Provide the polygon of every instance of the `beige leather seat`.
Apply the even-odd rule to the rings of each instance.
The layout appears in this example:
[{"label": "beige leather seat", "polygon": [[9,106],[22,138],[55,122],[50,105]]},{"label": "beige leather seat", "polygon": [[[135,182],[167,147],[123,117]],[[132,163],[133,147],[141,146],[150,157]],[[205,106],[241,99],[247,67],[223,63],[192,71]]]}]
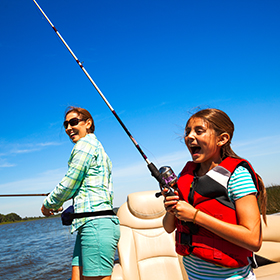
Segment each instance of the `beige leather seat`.
[{"label": "beige leather seat", "polygon": [[119,260],[120,263],[115,265],[112,277],[112,280],[168,280],[172,279],[179,280],[187,280],[188,278],[182,264],[181,259],[175,252],[174,234],[167,234],[163,228],[162,221],[165,211],[163,204],[163,197],[157,198],[155,196],[156,191],[147,191],[129,194],[126,202],[119,209],[117,214],[120,220],[121,236],[118,246]]},{"label": "beige leather seat", "polygon": [[261,248],[256,254],[267,259],[275,262],[275,263],[262,266],[254,270],[256,275],[257,279],[264,280],[280,280],[280,215],[267,215],[267,227],[262,221],[263,242]]}]

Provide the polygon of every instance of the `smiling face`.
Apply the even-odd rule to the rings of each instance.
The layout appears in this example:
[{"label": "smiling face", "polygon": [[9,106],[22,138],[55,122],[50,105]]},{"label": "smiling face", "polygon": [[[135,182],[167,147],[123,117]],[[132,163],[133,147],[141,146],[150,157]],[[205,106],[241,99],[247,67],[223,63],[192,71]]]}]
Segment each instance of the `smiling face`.
[{"label": "smiling face", "polygon": [[75,125],[71,126],[69,122],[66,128],[65,131],[71,140],[75,143],[79,140],[87,135],[92,123],[90,119],[84,120],[83,116],[73,111],[74,112],[69,112],[65,117],[65,121],[69,121],[68,122],[72,119],[77,118],[80,120],[77,125]]},{"label": "smiling face", "polygon": [[199,163],[202,165],[207,166],[211,169],[215,165],[220,164],[221,160],[220,150],[222,145],[226,143],[228,139],[228,136],[225,132],[221,135],[217,136],[215,130],[210,126],[208,122],[201,118],[196,117],[189,120],[186,127],[185,132],[185,142],[191,154],[192,158],[195,163]]}]

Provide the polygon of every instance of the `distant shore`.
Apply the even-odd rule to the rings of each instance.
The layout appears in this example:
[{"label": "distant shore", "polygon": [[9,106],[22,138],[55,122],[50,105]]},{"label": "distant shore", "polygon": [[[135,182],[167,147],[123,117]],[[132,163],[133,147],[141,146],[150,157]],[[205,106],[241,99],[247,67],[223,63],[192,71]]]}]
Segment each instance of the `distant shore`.
[{"label": "distant shore", "polygon": [[28,218],[24,218],[20,220],[14,221],[1,222],[0,225],[0,226],[2,225],[14,223],[27,222],[38,220],[45,219],[59,218],[62,215],[60,214],[56,214],[58,215],[53,215],[49,217],[37,217],[31,218],[33,217]]}]

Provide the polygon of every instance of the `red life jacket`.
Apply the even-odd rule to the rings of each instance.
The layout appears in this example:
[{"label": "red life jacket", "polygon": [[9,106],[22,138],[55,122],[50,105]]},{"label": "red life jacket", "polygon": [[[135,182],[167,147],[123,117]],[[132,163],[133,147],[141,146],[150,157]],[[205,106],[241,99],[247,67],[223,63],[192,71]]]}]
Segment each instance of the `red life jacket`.
[{"label": "red life jacket", "polygon": [[[229,198],[227,189],[229,180],[232,174],[237,167],[242,166],[246,168],[250,173],[257,189],[259,191],[258,179],[250,163],[243,159],[239,159],[228,157],[222,161],[220,165],[216,166],[205,175],[199,178],[194,175],[198,165],[193,162],[188,162],[182,171],[177,183],[178,185],[180,199],[184,200],[192,204],[195,208],[216,218],[232,224],[237,224],[237,220],[235,206]],[[188,255],[192,253],[203,260],[226,267],[236,268],[245,266],[249,264],[248,257],[252,257],[252,252],[246,249],[227,241],[204,228],[190,222],[184,222],[176,219],[176,252],[181,255]]]}]

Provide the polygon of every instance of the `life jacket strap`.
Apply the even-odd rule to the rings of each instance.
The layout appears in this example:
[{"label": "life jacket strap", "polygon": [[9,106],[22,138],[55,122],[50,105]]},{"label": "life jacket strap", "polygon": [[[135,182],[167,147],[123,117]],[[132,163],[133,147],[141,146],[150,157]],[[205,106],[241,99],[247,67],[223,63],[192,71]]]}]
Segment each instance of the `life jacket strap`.
[{"label": "life jacket strap", "polygon": [[186,245],[189,247],[189,251],[191,254],[194,248],[194,246],[192,244],[192,234],[187,234],[189,233],[182,232],[181,234],[181,238],[180,242],[182,245]]}]

